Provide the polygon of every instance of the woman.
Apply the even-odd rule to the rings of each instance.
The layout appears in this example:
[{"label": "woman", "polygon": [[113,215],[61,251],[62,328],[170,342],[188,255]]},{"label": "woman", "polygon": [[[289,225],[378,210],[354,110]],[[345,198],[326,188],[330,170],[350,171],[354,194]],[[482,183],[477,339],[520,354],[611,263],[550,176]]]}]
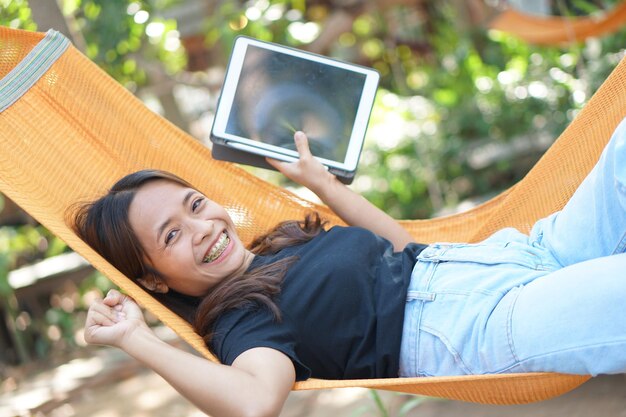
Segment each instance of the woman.
[{"label": "woman", "polygon": [[278,415],[294,381],[312,376],[341,378],[547,371],[589,374],[626,372],[626,281],[622,271],[626,270],[626,122],[621,123],[598,163],[563,210],[539,221],[528,236],[512,229],[503,229],[479,244],[446,244],[420,245],[395,221],[341,184],[310,154],[306,136],[299,131],[294,137],[301,158],[295,163],[268,161],[288,177],[312,190],[351,227],[323,230],[321,221],[313,216],[300,223],[287,222],[253,243],[250,250],[244,248],[226,211],[179,179],[165,173],[146,171],[121,179],[104,198],[82,208],[76,217],[76,231],[119,270],[162,298],[190,321],[225,365],[215,364],[164,344],[147,328],[135,303],[115,290],[90,308],[84,336],[88,342],[118,346],[160,374],[202,410],[212,415]]}]

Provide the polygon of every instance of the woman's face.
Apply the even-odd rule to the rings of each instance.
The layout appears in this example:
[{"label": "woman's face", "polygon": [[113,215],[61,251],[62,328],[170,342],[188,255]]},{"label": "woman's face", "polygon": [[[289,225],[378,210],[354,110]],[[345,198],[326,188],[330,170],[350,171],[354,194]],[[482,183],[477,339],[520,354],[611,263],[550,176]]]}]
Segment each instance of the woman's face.
[{"label": "woman's face", "polygon": [[167,180],[157,180],[146,184],[138,190],[129,209],[129,219],[131,227],[145,250],[147,263],[160,273],[168,287],[184,294],[195,296],[203,296],[215,285],[226,277],[243,274],[249,265],[254,255],[246,250],[236,233],[235,226],[227,212],[219,205],[195,190]]}]

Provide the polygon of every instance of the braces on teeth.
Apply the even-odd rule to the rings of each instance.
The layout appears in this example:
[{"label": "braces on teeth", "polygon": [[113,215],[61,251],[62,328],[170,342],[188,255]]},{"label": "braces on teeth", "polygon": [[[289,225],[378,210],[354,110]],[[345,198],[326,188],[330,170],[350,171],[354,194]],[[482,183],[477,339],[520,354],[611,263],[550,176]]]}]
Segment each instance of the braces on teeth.
[{"label": "braces on teeth", "polygon": [[219,238],[217,242],[211,249],[209,253],[203,260],[204,263],[209,263],[213,261],[219,257],[223,252],[229,244],[230,240],[226,232],[223,232]]}]

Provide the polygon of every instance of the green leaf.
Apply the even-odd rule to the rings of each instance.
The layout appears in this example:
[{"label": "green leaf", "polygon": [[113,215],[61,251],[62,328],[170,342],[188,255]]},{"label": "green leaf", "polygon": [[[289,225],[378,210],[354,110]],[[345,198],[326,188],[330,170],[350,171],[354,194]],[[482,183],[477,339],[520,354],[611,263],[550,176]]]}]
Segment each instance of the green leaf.
[{"label": "green leaf", "polygon": [[367,412],[370,408],[370,407],[366,405],[362,405],[364,406],[361,406],[356,409],[349,414],[349,417],[359,417]]},{"label": "green leaf", "polygon": [[415,408],[428,399],[426,397],[416,396],[416,397],[411,399],[403,404],[398,413],[398,417],[402,417],[406,415],[407,413]]},{"label": "green leaf", "polygon": [[379,394],[376,390],[370,389],[372,390],[369,390],[370,395],[374,402],[379,412],[381,417],[389,417],[389,414],[384,403],[383,403],[382,399]]},{"label": "green leaf", "polygon": [[8,275],[10,262],[8,257],[4,254],[0,253],[0,297],[7,297],[13,293],[13,290],[8,281]]}]

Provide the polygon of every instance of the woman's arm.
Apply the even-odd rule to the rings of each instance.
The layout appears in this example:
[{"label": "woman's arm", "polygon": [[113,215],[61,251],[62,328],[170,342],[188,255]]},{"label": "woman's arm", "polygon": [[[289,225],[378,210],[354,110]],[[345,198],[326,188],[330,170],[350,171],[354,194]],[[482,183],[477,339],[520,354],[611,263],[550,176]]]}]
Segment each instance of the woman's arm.
[{"label": "woman's arm", "polygon": [[256,348],[248,350],[239,356],[231,366],[220,365],[173,347],[159,339],[145,324],[141,311],[132,299],[112,289],[105,299],[92,305],[88,313],[85,331],[85,340],[90,343],[112,345],[120,348],[159,374],[179,392],[204,412],[213,416],[278,416],[295,380],[295,371],[291,360],[279,351],[267,348]]},{"label": "woman's arm", "polygon": [[270,164],[290,179],[310,189],[343,220],[349,225],[363,227],[391,241],[395,250],[401,250],[410,242],[414,242],[413,238],[397,221],[343,184],[333,175],[316,159],[311,155],[306,134],[297,131],[294,138],[300,157],[298,161],[290,163],[278,161],[273,159],[266,159]]}]

